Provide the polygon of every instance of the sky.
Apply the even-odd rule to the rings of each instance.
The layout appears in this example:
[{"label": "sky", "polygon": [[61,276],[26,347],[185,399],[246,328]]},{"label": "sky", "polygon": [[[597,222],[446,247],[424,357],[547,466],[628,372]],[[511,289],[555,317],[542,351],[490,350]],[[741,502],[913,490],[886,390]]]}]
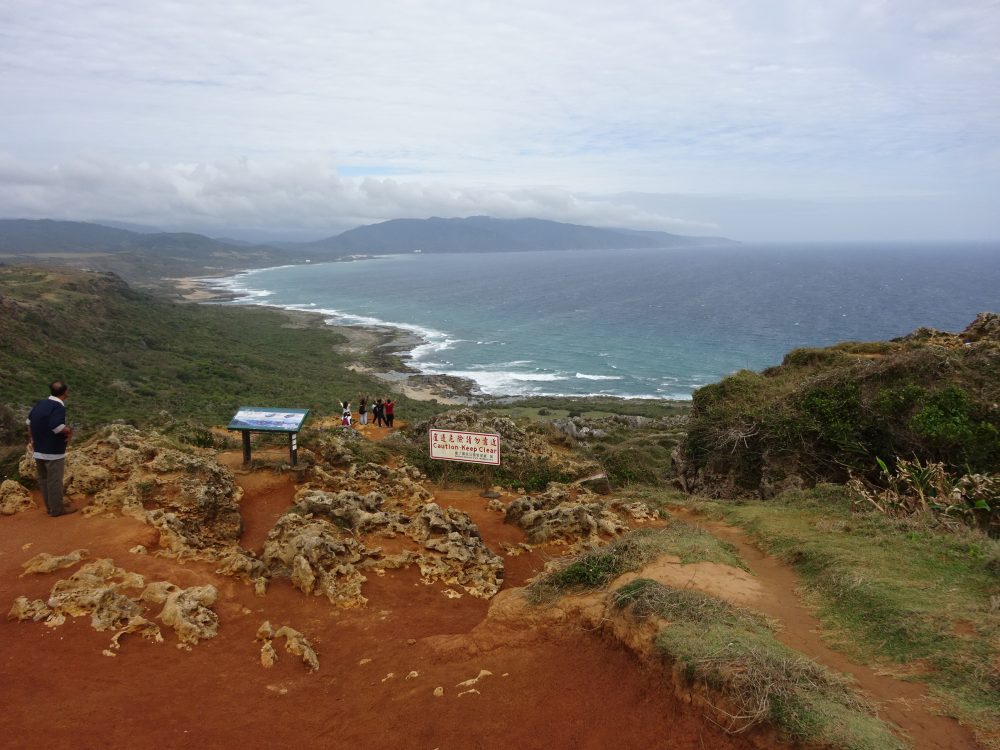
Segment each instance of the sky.
[{"label": "sky", "polygon": [[234,237],[309,239],[388,219],[490,215],[723,236],[746,241],[1000,239],[1000,0],[467,0],[463,1],[219,0],[18,0],[0,5],[0,217],[113,220]]}]

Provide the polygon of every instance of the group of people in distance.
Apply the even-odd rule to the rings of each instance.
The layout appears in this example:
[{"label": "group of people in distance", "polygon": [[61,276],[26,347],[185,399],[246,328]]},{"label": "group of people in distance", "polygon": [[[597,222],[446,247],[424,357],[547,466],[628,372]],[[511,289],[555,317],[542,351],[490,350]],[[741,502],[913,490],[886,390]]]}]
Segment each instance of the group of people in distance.
[{"label": "group of people in distance", "polygon": [[[393,428],[395,402],[389,397],[377,399],[373,401],[367,396],[363,396],[359,399],[358,412],[360,425],[368,425],[370,416],[375,426]],[[353,417],[350,401],[341,401],[342,413],[342,425],[346,427],[351,426]]]}]

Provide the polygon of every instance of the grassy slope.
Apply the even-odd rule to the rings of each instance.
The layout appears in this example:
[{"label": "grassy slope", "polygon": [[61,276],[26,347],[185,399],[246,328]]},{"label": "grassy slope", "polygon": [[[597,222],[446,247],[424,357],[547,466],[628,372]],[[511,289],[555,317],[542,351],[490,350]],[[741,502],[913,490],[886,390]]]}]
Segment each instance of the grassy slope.
[{"label": "grassy slope", "polygon": [[[765,549],[793,564],[805,579],[808,597],[837,648],[865,663],[895,664],[895,669],[927,682],[949,712],[988,735],[1000,730],[1000,542],[973,531],[947,531],[932,528],[922,521],[890,519],[876,513],[854,513],[843,487],[822,484],[813,490],[788,492],[769,502],[755,502],[736,505],[694,500],[695,506],[747,529]],[[674,495],[669,502],[683,501]]]},{"label": "grassy slope", "polygon": [[[844,680],[775,640],[772,624],[759,615],[698,591],[675,589],[647,579],[637,579],[612,592],[614,604],[636,618],[657,617],[664,623],[656,638],[656,648],[668,665],[680,665],[687,682],[721,692],[736,709],[734,716],[719,715],[726,728],[737,733],[762,721],[778,727],[786,738],[843,750],[895,750],[903,748],[884,724],[869,714],[871,709],[858,699]],[[665,528],[637,530],[597,550],[586,552],[534,581],[527,592],[534,603],[548,602],[563,594],[604,588],[624,572],[636,570],[663,553],[677,556],[682,564],[708,561],[746,568],[734,548],[704,531],[681,521],[669,520]]]},{"label": "grassy slope", "polygon": [[[339,413],[338,398],[356,402],[360,393],[384,393],[385,384],[349,370],[336,348],[345,339],[316,320],[258,308],[174,304],[134,291],[115,278],[98,274],[0,266],[0,404],[21,415],[37,399],[47,394],[47,382],[61,377],[71,385],[70,419],[85,430],[119,419],[154,426],[164,421],[161,411],[206,425],[226,425],[239,405],[251,405],[311,408],[317,415]],[[400,397],[396,413],[408,420],[428,416],[437,406]]]}]

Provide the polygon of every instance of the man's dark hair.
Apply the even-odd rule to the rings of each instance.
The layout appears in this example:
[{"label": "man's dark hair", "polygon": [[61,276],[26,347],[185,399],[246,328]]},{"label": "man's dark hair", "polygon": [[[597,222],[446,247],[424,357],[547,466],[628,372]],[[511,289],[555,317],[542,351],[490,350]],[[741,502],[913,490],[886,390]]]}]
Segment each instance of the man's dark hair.
[{"label": "man's dark hair", "polygon": [[50,383],[50,391],[52,396],[59,397],[66,393],[68,387],[63,381],[57,380]]}]

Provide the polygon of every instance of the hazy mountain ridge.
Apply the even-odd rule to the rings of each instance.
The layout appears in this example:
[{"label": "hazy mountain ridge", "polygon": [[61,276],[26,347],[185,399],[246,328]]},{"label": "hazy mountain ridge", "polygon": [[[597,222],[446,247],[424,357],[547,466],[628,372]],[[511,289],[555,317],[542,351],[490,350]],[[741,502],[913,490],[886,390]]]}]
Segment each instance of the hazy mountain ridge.
[{"label": "hazy mountain ridge", "polygon": [[398,219],[360,227],[311,243],[279,242],[259,245],[213,238],[190,232],[159,232],[135,231],[96,223],[52,220],[0,219],[0,262],[59,264],[117,273],[132,283],[159,285],[169,277],[210,275],[246,269],[312,261],[330,261],[352,255],[394,254],[419,251],[448,253],[547,250],[610,250],[632,248],[683,247],[737,243],[721,238],[688,237],[661,232],[601,228],[536,219],[500,219],[480,216],[458,219]]},{"label": "hazy mountain ridge", "polygon": [[660,232],[602,228],[537,219],[500,219],[484,216],[465,218],[397,219],[361,227],[309,244],[304,247],[345,252],[391,253],[396,252],[493,252],[507,251],[648,248],[726,244],[735,244],[731,239],[692,237]]}]

